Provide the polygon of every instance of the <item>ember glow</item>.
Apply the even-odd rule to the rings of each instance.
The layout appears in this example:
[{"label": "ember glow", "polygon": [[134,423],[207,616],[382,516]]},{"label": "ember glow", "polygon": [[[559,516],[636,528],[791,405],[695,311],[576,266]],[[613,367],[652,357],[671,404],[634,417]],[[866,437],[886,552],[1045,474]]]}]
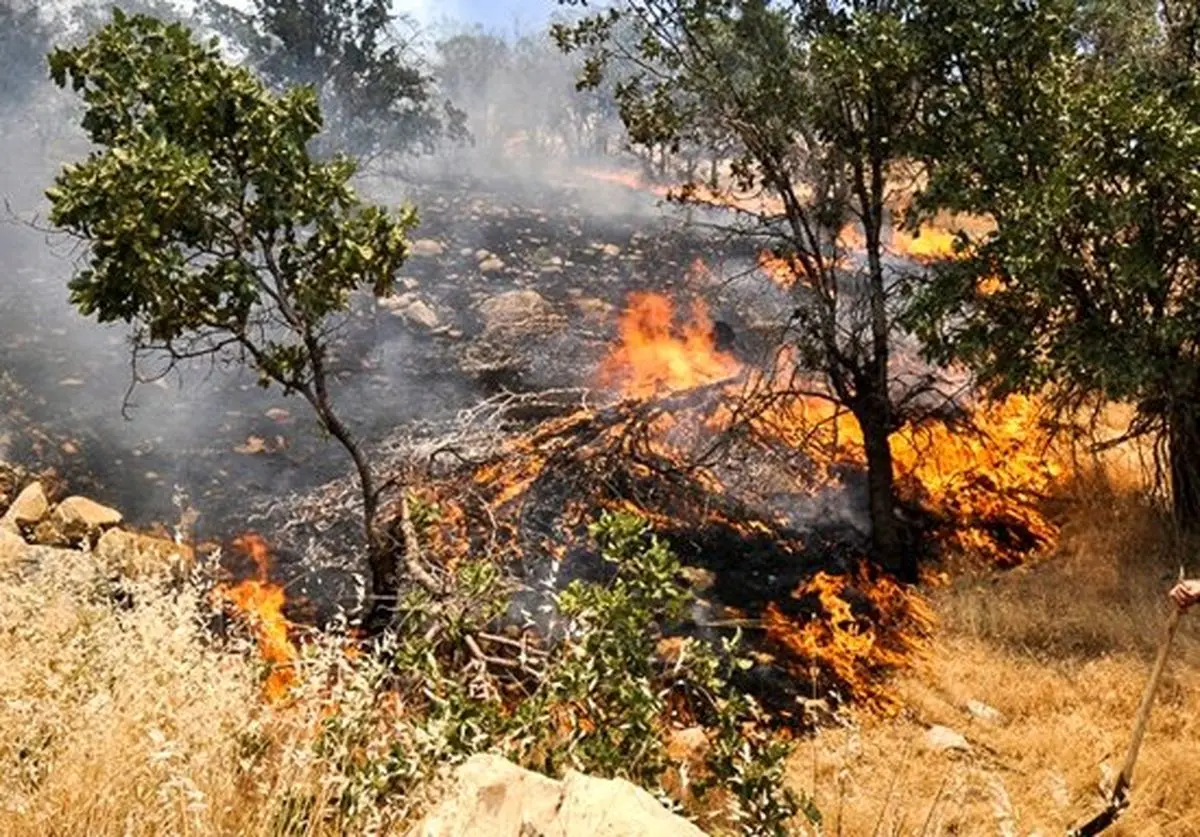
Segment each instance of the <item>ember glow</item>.
[{"label": "ember glow", "polygon": [[264,538],[255,533],[247,533],[234,538],[232,545],[250,557],[257,567],[257,578],[244,580],[236,584],[219,588],[218,593],[221,599],[248,622],[255,634],[260,654],[272,667],[263,687],[265,697],[272,702],[284,699],[295,680],[294,662],[298,652],[289,635],[291,624],[282,613],[286,598],[283,587],[269,581],[270,549]]}]

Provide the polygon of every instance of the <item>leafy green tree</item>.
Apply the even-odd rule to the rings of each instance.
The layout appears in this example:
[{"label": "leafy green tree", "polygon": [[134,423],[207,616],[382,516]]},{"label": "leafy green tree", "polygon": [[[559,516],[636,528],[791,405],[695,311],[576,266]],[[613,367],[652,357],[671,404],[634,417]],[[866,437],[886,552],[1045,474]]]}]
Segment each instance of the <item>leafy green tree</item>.
[{"label": "leafy green tree", "polygon": [[1176,519],[1189,528],[1200,526],[1200,165],[1200,58],[1197,53],[1200,12],[1194,3],[1134,4],[1118,11],[1110,4],[1030,3],[1021,27],[1004,31],[988,23],[1007,4],[982,2],[941,21],[949,52],[957,55],[956,81],[935,120],[938,131],[961,140],[928,150],[936,172],[922,201],[927,209],[954,209],[991,217],[995,230],[964,238],[965,258],[940,270],[913,313],[935,358],[965,361],[998,392],[1052,390],[1061,409],[1074,416],[1086,402],[1126,401],[1138,409],[1130,434],[1153,433],[1164,443]]},{"label": "leafy green tree", "polygon": [[459,141],[466,137],[464,115],[448,101],[439,99],[433,74],[426,72],[413,48],[412,22],[392,12],[393,0],[254,0],[250,11],[219,0],[206,0],[204,5],[215,27],[247,52],[247,60],[276,91],[300,84],[314,88],[330,128],[322,147],[344,149],[361,157],[432,151],[443,137]]},{"label": "leafy green tree", "polygon": [[[895,516],[894,470],[888,437],[906,421],[920,391],[899,387],[891,363],[911,272],[888,263],[886,252],[893,179],[913,157],[925,134],[925,104],[944,81],[945,62],[930,23],[937,0],[877,0],[857,2],[806,0],[783,4],[754,0],[626,0],[610,9],[555,28],[560,47],[587,55],[583,86],[597,85],[620,63],[622,67],[614,92],[631,142],[646,149],[662,145],[675,152],[684,142],[730,150],[736,186],[742,193],[765,194],[774,200],[752,214],[743,230],[798,264],[793,335],[803,361],[818,379],[819,393],[850,410],[860,426],[865,440],[873,552],[880,563],[902,578],[915,579],[916,562]],[[860,229],[865,251],[862,258],[838,236],[848,222]]]},{"label": "leafy green tree", "polygon": [[78,47],[54,50],[49,59],[52,80],[77,92],[86,106],[81,124],[96,148],[85,160],[64,167],[49,192],[52,223],[89,244],[87,265],[69,282],[71,301],[81,312],[102,322],[131,323],[135,360],[149,353],[174,363],[190,358],[212,358],[253,367],[264,386],[273,383],[307,400],[323,428],[343,445],[353,460],[360,482],[374,593],[380,598],[394,595],[398,567],[377,526],[380,492],[364,449],[333,407],[327,363],[331,332],[358,288],[385,295],[407,253],[406,232],[416,223],[413,209],[395,212],[362,203],[348,183],[356,168],[351,158],[315,161],[306,148],[321,127],[321,114],[312,90],[303,86],[275,96],[250,71],[222,61],[216,43],[198,44],[185,26],[114,11],[111,22]]}]

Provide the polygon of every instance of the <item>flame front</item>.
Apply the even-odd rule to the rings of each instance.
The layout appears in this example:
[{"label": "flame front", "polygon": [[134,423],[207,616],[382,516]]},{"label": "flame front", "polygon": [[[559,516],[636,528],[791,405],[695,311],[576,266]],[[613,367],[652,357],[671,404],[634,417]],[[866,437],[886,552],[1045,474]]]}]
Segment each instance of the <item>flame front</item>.
[{"label": "flame front", "polygon": [[[814,676],[804,669],[806,665],[834,678],[832,685],[865,704],[884,711],[897,708],[893,696],[880,687],[879,673],[910,667],[924,650],[933,622],[932,610],[915,592],[905,590],[886,577],[874,578],[861,566],[855,576],[837,576],[819,572],[792,593],[793,600],[816,599],[813,615],[804,622],[786,614],[775,602],[768,605],[762,619],[769,641],[789,652],[793,675],[800,678]],[[856,615],[851,605],[851,588],[871,612],[869,619]]]},{"label": "flame front", "polygon": [[733,356],[716,348],[712,322],[702,302],[693,303],[690,319],[676,329],[674,303],[665,296],[655,293],[635,293],[630,296],[628,306],[619,323],[620,343],[602,364],[599,371],[601,385],[618,389],[624,397],[642,398],[689,389],[726,379],[738,373],[741,365]]},{"label": "flame front", "polygon": [[266,540],[256,533],[246,533],[232,540],[233,546],[245,552],[256,564],[257,578],[244,580],[236,584],[219,588],[219,596],[248,621],[255,635],[260,654],[272,667],[264,685],[264,693],[268,700],[277,701],[284,698],[295,681],[294,662],[297,656],[297,650],[289,635],[291,624],[282,612],[287,599],[283,587],[269,581],[270,550]]}]

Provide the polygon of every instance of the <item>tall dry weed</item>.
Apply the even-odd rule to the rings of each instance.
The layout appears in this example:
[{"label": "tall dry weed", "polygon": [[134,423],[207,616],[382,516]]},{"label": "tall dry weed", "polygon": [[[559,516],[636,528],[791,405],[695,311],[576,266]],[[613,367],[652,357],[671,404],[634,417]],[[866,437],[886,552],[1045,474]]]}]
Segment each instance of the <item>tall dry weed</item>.
[{"label": "tall dry weed", "polygon": [[[1152,658],[1162,640],[1170,606],[1165,597],[1182,561],[1191,574],[1200,573],[1200,552],[1175,532],[1144,493],[1097,483],[1089,484],[1067,513],[1057,553],[1033,565],[1005,573],[961,577],[932,597],[941,627],[928,661],[897,684],[908,710],[899,720],[885,721],[850,712],[841,728],[827,729],[801,748],[793,765],[793,781],[828,815],[822,833],[852,835],[936,835],[1057,834],[1097,810],[1121,763]],[[1200,833],[1200,612],[1185,618],[1157,699],[1136,768],[1130,807],[1110,833],[1116,837],[1181,837]],[[945,725],[965,736],[969,750],[931,748],[929,727]]]},{"label": "tall dry weed", "polygon": [[[361,715],[375,722],[374,692],[359,666],[351,671],[335,642],[311,646],[304,662],[312,688],[284,707],[269,707],[261,700],[260,665],[249,641],[214,642],[204,591],[193,585],[174,591],[148,584],[116,587],[87,553],[64,554],[56,559],[6,572],[0,579],[0,834],[16,837],[54,835],[304,835],[370,833],[386,820],[403,818],[403,799],[396,810],[353,811],[347,807],[347,766],[355,754],[336,751],[343,738],[317,733],[335,713],[342,725],[353,726]],[[336,689],[321,688],[337,678],[346,673]]]}]

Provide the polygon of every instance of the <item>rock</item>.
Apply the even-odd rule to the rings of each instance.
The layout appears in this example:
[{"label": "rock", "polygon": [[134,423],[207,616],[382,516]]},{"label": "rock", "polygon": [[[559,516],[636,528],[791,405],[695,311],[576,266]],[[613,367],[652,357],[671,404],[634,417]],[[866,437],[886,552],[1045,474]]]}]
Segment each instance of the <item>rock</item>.
[{"label": "rock", "polygon": [[[23,526],[34,526],[45,518],[50,510],[50,505],[41,482],[36,481],[26,486],[18,495],[0,520],[0,528],[11,528]],[[11,526],[5,527],[6,522]]]},{"label": "rock", "polygon": [[429,304],[413,293],[404,293],[379,299],[380,304],[395,316],[399,317],[411,324],[429,330],[437,329],[441,323],[437,314]]},{"label": "rock", "polygon": [[52,520],[64,534],[69,536],[84,535],[117,525],[123,520],[121,512],[102,505],[86,497],[76,495],[64,499],[53,511]]},{"label": "rock", "polygon": [[543,323],[554,317],[554,310],[552,305],[536,291],[526,289],[505,292],[492,297],[481,303],[479,309],[486,331],[540,329]]},{"label": "rock", "polygon": [[24,539],[18,534],[9,529],[0,527],[0,569],[10,567],[19,562],[28,550],[28,546]]},{"label": "rock", "polygon": [[75,539],[65,532],[60,524],[53,518],[48,518],[39,522],[33,529],[30,539],[31,543],[41,546],[57,548],[68,548],[72,546]]},{"label": "rock", "polygon": [[435,257],[443,255],[445,251],[445,246],[440,242],[433,239],[418,239],[410,243],[409,248],[409,253],[411,256],[424,257]]},{"label": "rock", "polygon": [[410,833],[409,837],[618,837],[703,837],[704,831],[666,810],[649,793],[623,780],[598,779],[572,771],[560,782],[523,769],[495,755],[475,755],[455,771],[453,791]]},{"label": "rock", "polygon": [[103,534],[96,545],[95,552],[98,558],[109,570],[130,578],[144,578],[172,574],[190,569],[194,563],[194,553],[191,548],[166,539],[113,528]]},{"label": "rock", "polygon": [[937,752],[958,751],[964,752],[970,750],[970,746],[964,736],[956,731],[944,726],[934,725],[926,732],[925,743],[926,748]]},{"label": "rock", "polygon": [[588,320],[600,323],[608,323],[613,319],[614,305],[598,298],[583,297],[573,300],[573,304],[581,316]]},{"label": "rock", "polygon": [[483,259],[478,266],[479,271],[485,275],[502,271],[505,267],[504,261],[497,256],[492,255]]},{"label": "rock", "polygon": [[966,702],[966,708],[969,714],[974,718],[989,724],[997,725],[1004,723],[1004,716],[1000,711],[989,705],[980,701],[972,699]]},{"label": "rock", "polygon": [[620,256],[622,252],[622,248],[616,244],[610,243],[606,243],[599,248],[599,251],[610,258],[614,258]]}]

